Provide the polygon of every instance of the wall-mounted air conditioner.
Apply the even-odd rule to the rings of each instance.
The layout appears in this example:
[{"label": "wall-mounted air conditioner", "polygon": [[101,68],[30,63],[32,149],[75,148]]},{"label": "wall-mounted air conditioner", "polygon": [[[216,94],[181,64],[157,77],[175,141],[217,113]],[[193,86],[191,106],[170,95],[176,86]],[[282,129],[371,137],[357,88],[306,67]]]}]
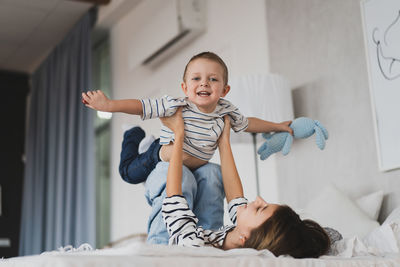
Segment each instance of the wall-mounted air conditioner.
[{"label": "wall-mounted air conditioner", "polygon": [[158,65],[176,52],[181,49],[205,30],[205,0],[143,0],[135,10],[136,17],[132,26],[132,35],[130,36],[130,51],[129,60],[131,68],[143,65],[154,67]]}]

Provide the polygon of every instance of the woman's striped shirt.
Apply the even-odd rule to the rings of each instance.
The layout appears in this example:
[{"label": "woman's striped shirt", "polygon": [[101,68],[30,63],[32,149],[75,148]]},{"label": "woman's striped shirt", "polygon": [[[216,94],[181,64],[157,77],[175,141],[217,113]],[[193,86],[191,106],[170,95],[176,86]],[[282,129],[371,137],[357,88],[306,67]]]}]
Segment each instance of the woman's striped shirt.
[{"label": "woman's striped shirt", "polygon": [[[175,98],[167,95],[157,99],[141,99],[143,112],[142,120],[155,118],[172,116],[176,112],[177,108],[182,107],[182,114],[185,126],[185,137],[183,146],[183,150],[187,153],[200,159],[207,161],[211,159],[217,147],[217,141],[221,134],[224,127],[224,115],[230,115],[232,128],[236,133],[247,129],[248,125],[248,119],[240,113],[238,109],[227,100],[221,98],[218,102],[216,109],[211,113],[204,113],[199,110],[196,105],[186,98]],[[164,145],[174,141],[174,132],[162,124],[160,136],[160,144]]]},{"label": "woman's striped shirt", "polygon": [[229,216],[233,224],[233,225],[223,227],[219,230],[214,231],[205,229],[197,225],[198,219],[189,207],[187,202],[184,196],[178,195],[169,197],[165,197],[163,201],[162,210],[162,215],[170,237],[169,242],[170,245],[175,245],[191,247],[209,246],[222,247],[226,235],[229,231],[233,230],[236,225],[236,221],[237,207],[247,204],[247,199],[243,198],[237,198],[230,201],[228,205]]}]

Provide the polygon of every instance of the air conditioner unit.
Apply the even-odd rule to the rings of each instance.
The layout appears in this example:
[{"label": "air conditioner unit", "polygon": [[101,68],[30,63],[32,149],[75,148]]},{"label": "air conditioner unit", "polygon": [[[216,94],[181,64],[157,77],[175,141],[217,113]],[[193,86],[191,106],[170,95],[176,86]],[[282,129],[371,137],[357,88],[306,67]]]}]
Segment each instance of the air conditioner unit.
[{"label": "air conditioner unit", "polygon": [[130,48],[130,67],[133,68],[142,65],[153,67],[157,66],[201,34],[205,29],[205,0],[144,0],[135,10],[135,14],[138,14],[132,29]]}]

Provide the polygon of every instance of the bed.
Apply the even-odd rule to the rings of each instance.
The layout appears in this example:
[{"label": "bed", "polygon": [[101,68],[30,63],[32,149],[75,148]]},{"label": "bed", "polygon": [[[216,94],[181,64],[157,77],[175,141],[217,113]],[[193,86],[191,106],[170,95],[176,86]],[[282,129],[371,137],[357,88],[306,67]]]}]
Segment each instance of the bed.
[{"label": "bed", "polygon": [[[25,266],[34,267],[59,267],[72,266],[76,267],[107,266],[129,267],[136,266],[216,266],[221,267],[244,266],[248,267],[255,266],[336,266],[400,266],[400,219],[394,217],[375,229],[369,234],[363,238],[353,237],[344,238],[334,243],[329,255],[323,256],[317,259],[295,259],[288,256],[276,257],[267,250],[259,251],[252,249],[237,249],[225,251],[210,247],[196,248],[187,248],[183,247],[145,244],[142,239],[133,239],[109,248],[93,250],[88,244],[84,244],[77,248],[69,246],[37,255],[4,259],[0,260],[0,266],[15,267]],[[399,208],[396,215],[400,215]]]},{"label": "bed", "polygon": [[[376,216],[377,208],[371,210],[372,204],[377,202],[377,194],[366,195],[358,201],[360,206],[365,205],[368,209],[361,212],[356,204],[331,186],[322,192],[320,198],[315,200],[312,205],[308,207],[308,212],[312,211],[312,217],[316,217],[345,234],[344,238],[335,242],[328,254],[316,259],[295,259],[288,256],[275,257],[272,253],[267,250],[258,251],[253,249],[237,249],[226,251],[210,247],[196,248],[187,248],[183,247],[145,244],[144,236],[136,236],[118,243],[114,243],[111,247],[102,249],[92,249],[87,243],[75,248],[71,246],[62,247],[57,250],[45,252],[39,255],[27,256],[0,260],[0,266],[15,267],[25,266],[34,267],[61,267],[72,266],[76,267],[107,266],[129,267],[136,266],[216,266],[221,267],[244,266],[248,267],[255,266],[344,266],[400,266],[400,207],[392,211],[381,225],[367,216],[369,212],[371,216]],[[337,211],[339,206],[342,217],[338,218],[337,213],[327,213]],[[323,209],[318,206],[321,202],[325,204]],[[329,199],[329,204],[324,201],[321,197]],[[361,231],[369,231],[364,236]]]},{"label": "bed", "polygon": [[361,241],[355,238],[343,240],[343,245],[346,245],[342,255],[338,256],[324,256],[317,259],[294,259],[290,257],[274,257],[268,250],[258,251],[251,249],[237,249],[228,251],[224,251],[211,247],[197,248],[171,247],[159,245],[149,245],[139,242],[135,242],[115,248],[111,248],[96,250],[91,250],[90,247],[84,245],[76,249],[67,249],[63,248],[58,251],[46,252],[40,255],[13,258],[0,261],[0,266],[18,266],[41,267],[48,266],[55,267],[74,266],[79,267],[100,266],[117,266],[121,267],[144,266],[216,266],[221,267],[244,266],[248,267],[255,266],[336,266],[400,266],[400,254],[392,252],[382,252],[376,253],[375,248],[361,245]]}]

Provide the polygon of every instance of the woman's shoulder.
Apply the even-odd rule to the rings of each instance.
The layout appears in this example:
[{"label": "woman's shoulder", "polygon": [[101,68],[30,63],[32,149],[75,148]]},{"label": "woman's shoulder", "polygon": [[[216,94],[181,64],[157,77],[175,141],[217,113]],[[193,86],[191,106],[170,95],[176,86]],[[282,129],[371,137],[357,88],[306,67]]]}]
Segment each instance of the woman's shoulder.
[{"label": "woman's shoulder", "polygon": [[249,202],[248,201],[245,197],[237,197],[239,198],[235,198],[231,200],[228,204],[228,210],[230,207],[237,206],[245,205]]}]

